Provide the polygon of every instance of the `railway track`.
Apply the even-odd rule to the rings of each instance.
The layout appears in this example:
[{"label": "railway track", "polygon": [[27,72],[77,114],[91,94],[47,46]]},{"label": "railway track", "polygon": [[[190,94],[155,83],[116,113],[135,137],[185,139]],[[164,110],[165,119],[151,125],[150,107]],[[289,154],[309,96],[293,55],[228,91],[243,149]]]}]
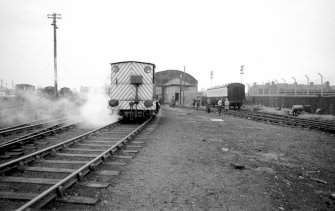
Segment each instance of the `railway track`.
[{"label": "railway track", "polygon": [[52,123],[54,121],[59,121],[63,119],[66,119],[67,117],[70,113],[63,113],[61,114],[55,114],[50,117],[41,119],[37,119],[29,122],[23,122],[10,126],[8,126],[0,128],[0,137],[18,133],[23,131],[40,127],[48,124],[48,122]]},{"label": "railway track", "polygon": [[56,123],[40,130],[9,140],[0,143],[0,163],[1,163],[10,159],[16,158],[23,155],[31,152],[37,149],[41,146],[41,147],[52,144],[56,140],[44,140],[48,137],[70,129],[75,127],[83,121],[71,122],[65,120]]},{"label": "railway track", "polygon": [[38,129],[44,127],[67,120],[67,118],[59,118],[61,119],[57,119],[45,121],[41,122],[42,121],[36,121],[32,123],[28,123],[11,127],[7,128],[4,128],[0,130],[0,136],[3,136],[16,135],[19,133],[26,131],[30,131],[36,129]]},{"label": "railway track", "polygon": [[312,129],[319,130],[331,133],[335,133],[335,122],[331,121],[323,121],[310,119],[306,119],[300,118],[293,116],[275,114],[267,113],[255,112],[244,110],[228,110],[228,114],[231,115],[256,121],[260,121],[278,125],[287,125],[293,127],[299,127]]},{"label": "railway track", "polygon": [[6,122],[11,122],[15,124],[20,124],[20,119],[24,118],[25,119],[36,119],[40,112],[37,112],[37,111],[36,107],[29,105],[31,106],[20,106],[16,107],[4,108],[0,109],[0,121],[1,125],[6,125]]},{"label": "railway track", "polygon": [[[126,124],[112,123],[85,133],[57,144],[8,162],[0,164],[0,185],[1,189],[0,194],[0,207],[7,209],[25,210],[30,209],[37,209],[45,205],[53,199],[63,202],[78,203],[94,203],[98,200],[97,197],[93,197],[70,195],[69,188],[74,185],[86,188],[106,188],[110,183],[86,179],[85,177],[89,172],[97,170],[100,164],[115,165],[121,164],[117,162],[110,162],[110,157],[122,159],[132,158],[131,153],[136,153],[141,142],[131,141],[139,132],[149,124],[152,119],[150,119],[141,124]],[[115,175],[119,175],[117,171],[102,170],[92,173],[109,177]],[[125,148],[125,145],[130,142],[131,146]],[[83,191],[87,194],[93,191]]]},{"label": "railway track", "polygon": [[[276,114],[268,113],[257,112],[246,110],[228,110],[228,112],[222,114],[226,114],[234,116],[241,118],[268,123],[277,125],[295,127],[307,128],[311,129],[318,130],[330,133],[335,133],[335,122],[333,121],[327,120],[323,120],[305,119],[294,116]],[[186,108],[190,108],[188,107],[183,107]],[[216,110],[216,108],[213,109]]]}]

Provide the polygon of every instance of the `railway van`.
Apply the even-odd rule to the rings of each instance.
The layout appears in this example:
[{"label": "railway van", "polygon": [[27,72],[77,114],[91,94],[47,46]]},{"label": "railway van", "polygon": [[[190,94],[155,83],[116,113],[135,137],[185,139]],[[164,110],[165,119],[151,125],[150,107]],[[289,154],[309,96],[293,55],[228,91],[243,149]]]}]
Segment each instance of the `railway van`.
[{"label": "railway van", "polygon": [[30,96],[35,94],[35,86],[28,84],[16,84],[15,87],[15,96],[17,96],[19,98],[26,96]]},{"label": "railway van", "polygon": [[111,63],[111,77],[110,96],[109,105],[113,111],[117,112],[121,117],[132,120],[136,118],[142,118],[140,117],[148,118],[154,115],[158,112],[159,106],[157,100],[153,97],[155,97],[155,64],[143,62],[133,61],[122,61],[124,62]]},{"label": "railway van", "polygon": [[223,99],[224,102],[226,98],[228,98],[228,99],[230,103],[230,107],[232,107],[235,109],[239,109],[242,105],[244,99],[245,101],[245,85],[241,83],[229,83],[231,84],[222,85],[214,87],[207,89],[207,97],[209,97],[214,105],[217,104],[218,99]]}]

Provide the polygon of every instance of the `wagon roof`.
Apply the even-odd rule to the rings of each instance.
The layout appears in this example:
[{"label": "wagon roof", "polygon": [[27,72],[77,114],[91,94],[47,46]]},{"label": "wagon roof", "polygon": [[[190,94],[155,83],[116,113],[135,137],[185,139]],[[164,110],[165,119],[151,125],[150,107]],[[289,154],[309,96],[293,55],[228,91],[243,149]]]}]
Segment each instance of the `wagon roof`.
[{"label": "wagon roof", "polygon": [[17,87],[24,87],[22,86],[29,87],[33,87],[33,85],[27,84],[16,84]]},{"label": "wagon roof", "polygon": [[156,67],[155,64],[151,63],[142,62],[138,61],[120,61],[122,62],[110,63],[111,65],[123,63],[140,63],[150,65],[154,65],[152,66]]},{"label": "wagon roof", "polygon": [[217,89],[222,88],[229,86],[237,86],[235,85],[240,86],[244,86],[244,85],[240,83],[234,82],[235,83],[230,83],[216,86],[208,88],[207,90]]}]

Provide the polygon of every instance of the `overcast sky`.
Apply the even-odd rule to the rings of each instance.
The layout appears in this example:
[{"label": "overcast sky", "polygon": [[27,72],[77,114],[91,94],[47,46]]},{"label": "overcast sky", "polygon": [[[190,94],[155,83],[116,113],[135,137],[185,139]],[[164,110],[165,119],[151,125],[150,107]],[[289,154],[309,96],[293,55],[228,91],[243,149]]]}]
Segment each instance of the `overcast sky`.
[{"label": "overcast sky", "polygon": [[[242,79],[244,83],[260,83],[275,80],[293,83],[293,76],[300,83],[306,83],[305,73],[313,83],[320,83],[320,72],[326,81],[330,81],[331,85],[335,85],[335,0],[280,0],[276,1],[266,0],[220,0],[216,1],[176,0],[161,1],[157,0],[88,1],[80,0],[0,0],[0,79],[10,87],[12,83],[27,83],[38,86],[54,85],[53,53],[53,29],[47,15],[55,12],[61,14],[62,19],[57,22],[59,28],[57,32],[58,46],[58,87],[80,88],[80,86],[101,86],[108,82],[110,71],[110,63],[131,60],[154,63],[159,71],[170,69],[182,70],[186,65],[186,72],[194,76],[199,81],[199,89],[222,84],[241,81],[240,68],[244,64],[244,74]],[[210,79],[210,71],[214,72],[213,80]]]}]

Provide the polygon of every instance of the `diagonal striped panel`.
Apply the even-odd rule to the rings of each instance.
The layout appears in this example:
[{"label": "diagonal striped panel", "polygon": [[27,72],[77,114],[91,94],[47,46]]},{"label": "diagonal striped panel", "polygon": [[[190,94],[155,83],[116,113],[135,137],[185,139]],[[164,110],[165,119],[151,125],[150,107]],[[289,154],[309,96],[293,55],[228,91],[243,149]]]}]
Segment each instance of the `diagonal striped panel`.
[{"label": "diagonal striped panel", "polygon": [[150,73],[146,73],[144,72],[145,64],[135,63],[133,64],[132,73],[134,75],[142,75],[143,77],[143,84],[139,86],[139,98],[145,100],[147,100],[152,99],[153,95],[153,91],[152,74],[152,70]]},{"label": "diagonal striped panel", "polygon": [[135,95],[135,88],[131,86],[127,85],[118,85],[120,86],[113,87],[112,93],[111,97],[114,99],[125,99],[123,100],[129,99],[133,97],[134,99]]},{"label": "diagonal striped panel", "polygon": [[143,84],[143,86],[142,84],[139,88],[139,93],[138,91],[139,97],[140,100],[145,100],[150,99],[151,101],[153,94],[152,95],[153,91],[153,86]]},{"label": "diagonal striped panel", "polygon": [[138,90],[138,95],[140,102],[137,109],[141,109],[145,110],[150,109],[155,109],[155,105],[150,108],[146,108],[144,105],[144,100],[152,100],[153,95],[154,91],[153,76],[153,67],[154,66],[150,65],[152,70],[150,73],[145,73],[144,68],[149,64],[145,64],[136,62],[128,62],[124,63],[113,64],[112,67],[117,66],[119,67],[119,71],[116,73],[112,71],[111,76],[111,89],[110,93],[111,99],[116,99],[124,102],[119,104],[118,109],[130,109],[129,102],[134,100],[136,95],[136,89],[134,84],[130,84],[130,75],[141,75],[143,78],[143,84],[139,85]]},{"label": "diagonal striped panel", "polygon": [[[149,72],[151,73],[146,73],[145,74],[144,69],[147,65],[138,63],[133,63],[134,70],[132,74],[137,75],[142,75],[143,77],[143,83],[146,84],[152,84],[152,81],[153,71]],[[152,66],[151,68],[153,68]]]}]

